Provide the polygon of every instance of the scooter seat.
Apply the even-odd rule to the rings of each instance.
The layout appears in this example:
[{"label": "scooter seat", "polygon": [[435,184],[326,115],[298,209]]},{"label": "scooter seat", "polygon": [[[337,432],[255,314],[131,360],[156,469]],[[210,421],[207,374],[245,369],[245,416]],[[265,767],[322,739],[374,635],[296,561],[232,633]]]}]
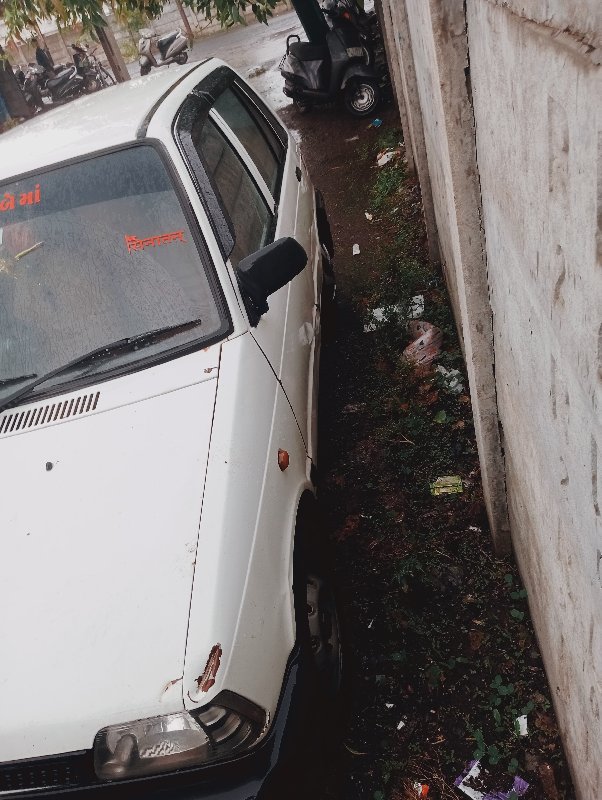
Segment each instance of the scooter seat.
[{"label": "scooter seat", "polygon": [[174,42],[178,35],[178,31],[168,34],[157,40],[157,46],[162,52],[167,50],[170,45]]},{"label": "scooter seat", "polygon": [[314,61],[327,60],[330,56],[328,47],[324,45],[316,45],[304,42],[295,42],[289,45],[289,53],[300,61]]},{"label": "scooter seat", "polygon": [[54,88],[65,82],[72,74],[72,68],[67,68],[58,73],[54,78],[50,79],[47,83],[47,87],[50,89]]}]

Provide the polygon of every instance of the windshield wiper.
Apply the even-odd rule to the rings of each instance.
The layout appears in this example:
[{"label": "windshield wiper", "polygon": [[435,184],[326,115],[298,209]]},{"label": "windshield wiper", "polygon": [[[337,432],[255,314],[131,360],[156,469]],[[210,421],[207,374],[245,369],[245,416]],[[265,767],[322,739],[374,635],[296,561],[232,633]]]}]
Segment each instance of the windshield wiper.
[{"label": "windshield wiper", "polygon": [[19,376],[7,378],[0,379],[0,386],[7,386],[16,383],[20,383],[25,380],[29,380],[35,378],[37,378],[37,374],[29,374],[27,375]]},{"label": "windshield wiper", "polygon": [[[135,350],[143,346],[147,346],[164,337],[167,338],[202,325],[202,319],[196,319],[188,322],[161,328],[131,337],[127,337],[95,349],[76,358],[64,365],[41,376],[23,376],[24,379],[29,377],[33,378],[31,381],[0,403],[0,413],[10,405],[27,396],[37,387],[52,379],[77,368],[95,364],[99,361],[109,359],[119,352],[124,351]],[[19,379],[8,379],[8,381]]]}]

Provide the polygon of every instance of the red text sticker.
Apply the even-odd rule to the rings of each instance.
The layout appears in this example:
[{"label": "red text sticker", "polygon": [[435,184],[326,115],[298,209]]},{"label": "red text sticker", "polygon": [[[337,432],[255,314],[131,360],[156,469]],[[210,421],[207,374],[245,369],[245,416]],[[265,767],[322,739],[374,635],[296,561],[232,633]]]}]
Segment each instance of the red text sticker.
[{"label": "red text sticker", "polygon": [[39,204],[41,200],[40,184],[36,184],[35,188],[28,192],[17,194],[6,192],[0,199],[0,212],[7,212],[13,210],[18,206],[26,206]]},{"label": "red text sticker", "polygon": [[127,235],[124,237],[128,253],[143,250],[147,247],[154,247],[179,241],[185,243],[184,234],[184,230],[168,233],[140,239],[135,236],[131,236]]}]

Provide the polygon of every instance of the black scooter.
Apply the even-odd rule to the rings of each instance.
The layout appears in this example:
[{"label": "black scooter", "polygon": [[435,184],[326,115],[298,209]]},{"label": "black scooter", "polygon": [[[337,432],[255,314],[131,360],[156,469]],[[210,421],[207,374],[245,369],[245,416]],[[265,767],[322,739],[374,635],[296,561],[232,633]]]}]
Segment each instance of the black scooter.
[{"label": "black scooter", "polygon": [[330,0],[326,12],[331,21],[324,46],[303,42],[298,35],[292,35],[287,38],[287,51],[280,64],[280,71],[285,80],[284,94],[293,99],[296,108],[302,113],[308,112],[314,104],[333,102],[342,90],[346,109],[356,117],[365,117],[372,115],[380,103],[382,91],[388,79],[387,74],[378,69],[375,61],[373,36],[369,33],[365,21],[358,19],[357,8],[353,0]]},{"label": "black scooter", "polygon": [[53,77],[49,77],[44,87],[49,93],[54,104],[72,99],[85,93],[85,84],[84,77],[78,73],[77,68],[73,65],[61,70]]}]

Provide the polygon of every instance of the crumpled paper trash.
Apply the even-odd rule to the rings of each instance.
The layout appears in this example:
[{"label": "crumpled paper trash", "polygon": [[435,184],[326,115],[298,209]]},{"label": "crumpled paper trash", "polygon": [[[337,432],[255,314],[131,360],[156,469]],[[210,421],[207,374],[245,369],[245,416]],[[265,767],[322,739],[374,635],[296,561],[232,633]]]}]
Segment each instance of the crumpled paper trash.
[{"label": "crumpled paper trash", "polygon": [[426,365],[431,363],[439,354],[441,350],[443,334],[441,330],[430,323],[424,321],[416,320],[408,323],[408,330],[414,341],[403,350],[403,356],[407,362],[422,365]]}]

